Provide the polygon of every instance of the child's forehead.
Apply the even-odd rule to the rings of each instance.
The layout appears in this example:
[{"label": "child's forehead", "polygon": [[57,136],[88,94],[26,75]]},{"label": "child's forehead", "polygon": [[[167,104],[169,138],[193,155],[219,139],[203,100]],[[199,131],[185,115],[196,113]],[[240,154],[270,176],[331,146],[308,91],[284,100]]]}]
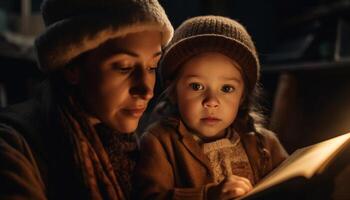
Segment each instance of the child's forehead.
[{"label": "child's forehead", "polygon": [[241,68],[240,66],[234,57],[218,51],[205,51],[207,52],[203,52],[196,54],[195,54],[187,59],[182,65],[185,65],[190,62],[209,62],[207,61],[216,62],[228,62],[237,67]]},{"label": "child's forehead", "polygon": [[205,52],[198,54],[192,56],[184,62],[181,66],[181,70],[182,74],[186,71],[195,71],[200,72],[204,70],[208,72],[212,72],[229,71],[238,71],[239,73],[243,73],[242,68],[236,61],[236,60],[229,56],[225,54],[220,52],[211,51],[209,52]]}]

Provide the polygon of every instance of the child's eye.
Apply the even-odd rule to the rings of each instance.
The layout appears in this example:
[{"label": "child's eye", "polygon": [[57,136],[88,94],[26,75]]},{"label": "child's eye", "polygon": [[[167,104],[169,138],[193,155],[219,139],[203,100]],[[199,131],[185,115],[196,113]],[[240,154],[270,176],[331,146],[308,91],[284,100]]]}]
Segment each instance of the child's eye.
[{"label": "child's eye", "polygon": [[198,83],[190,83],[190,87],[195,91],[202,90],[204,89],[204,86]]},{"label": "child's eye", "polygon": [[232,86],[228,85],[224,85],[221,90],[226,93],[230,93],[234,91],[236,89]]}]

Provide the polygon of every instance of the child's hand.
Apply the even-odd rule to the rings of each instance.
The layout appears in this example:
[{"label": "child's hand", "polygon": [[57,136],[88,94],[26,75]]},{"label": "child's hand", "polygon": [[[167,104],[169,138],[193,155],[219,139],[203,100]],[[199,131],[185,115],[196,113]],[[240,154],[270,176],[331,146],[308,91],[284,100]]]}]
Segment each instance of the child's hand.
[{"label": "child's hand", "polygon": [[212,200],[216,199],[225,200],[232,199],[243,195],[250,191],[253,188],[249,180],[243,177],[232,175],[231,175],[216,185],[210,186],[207,193],[208,195],[208,200]]}]

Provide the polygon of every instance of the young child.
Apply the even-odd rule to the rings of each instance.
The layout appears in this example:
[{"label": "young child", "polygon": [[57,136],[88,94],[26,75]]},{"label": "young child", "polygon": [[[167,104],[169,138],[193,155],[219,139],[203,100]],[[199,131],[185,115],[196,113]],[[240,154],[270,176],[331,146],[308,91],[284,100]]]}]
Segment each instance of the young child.
[{"label": "young child", "polygon": [[167,98],[162,104],[169,111],[166,116],[148,128],[141,141],[141,156],[136,168],[135,179],[136,199],[231,199],[242,195],[250,191],[257,182],[286,158],[287,154],[274,134],[261,126],[259,115],[254,106],[254,98],[258,88],[259,72],[260,68],[256,50],[251,38],[243,26],[236,21],[220,16],[200,16],[185,21],[175,32],[174,37],[167,49],[161,61],[160,72],[162,82],[166,88],[164,93]]}]

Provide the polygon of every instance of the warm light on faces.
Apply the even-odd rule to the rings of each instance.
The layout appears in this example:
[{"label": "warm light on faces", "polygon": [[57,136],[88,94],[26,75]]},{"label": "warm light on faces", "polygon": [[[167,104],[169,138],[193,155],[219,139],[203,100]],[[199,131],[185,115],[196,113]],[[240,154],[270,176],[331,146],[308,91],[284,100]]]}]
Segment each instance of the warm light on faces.
[{"label": "warm light on faces", "polygon": [[208,52],[196,56],[187,61],[182,67],[176,87],[177,102],[182,119],[188,128],[195,132],[199,136],[204,139],[214,139],[223,137],[225,133],[224,129],[232,124],[236,117],[240,103],[244,90],[244,82],[241,75],[239,66],[232,60],[228,57],[222,54],[213,52]]},{"label": "warm light on faces", "polygon": [[161,55],[161,33],[154,31],[149,31],[129,34],[124,37],[111,40],[89,53],[87,57],[86,64],[82,69],[80,81],[79,85],[83,95],[87,109],[91,114],[91,120],[94,122],[102,122],[112,128],[124,133],[131,133],[137,128],[139,120],[146,108],[150,99],[153,97],[153,90],[155,83],[155,70]]}]

